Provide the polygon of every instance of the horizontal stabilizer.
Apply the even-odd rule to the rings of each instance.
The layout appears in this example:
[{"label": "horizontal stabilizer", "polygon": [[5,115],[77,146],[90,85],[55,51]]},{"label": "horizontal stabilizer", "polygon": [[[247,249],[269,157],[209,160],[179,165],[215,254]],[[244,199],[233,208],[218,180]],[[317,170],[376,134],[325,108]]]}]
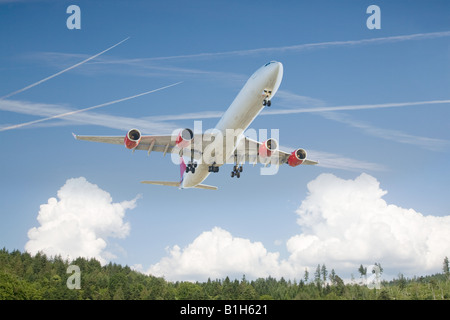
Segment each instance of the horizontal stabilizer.
[{"label": "horizontal stabilizer", "polygon": [[203,189],[214,190],[218,190],[218,187],[207,185],[199,184],[194,187],[195,188]]},{"label": "horizontal stabilizer", "polygon": [[[147,184],[160,185],[176,187],[180,187],[180,182],[168,181],[141,181],[141,183]],[[200,184],[193,187],[194,188],[204,189],[211,190],[217,190],[218,188],[214,186]]]},{"label": "horizontal stabilizer", "polygon": [[140,182],[146,184],[161,185],[177,187],[180,187],[180,182],[166,181],[142,181]]}]

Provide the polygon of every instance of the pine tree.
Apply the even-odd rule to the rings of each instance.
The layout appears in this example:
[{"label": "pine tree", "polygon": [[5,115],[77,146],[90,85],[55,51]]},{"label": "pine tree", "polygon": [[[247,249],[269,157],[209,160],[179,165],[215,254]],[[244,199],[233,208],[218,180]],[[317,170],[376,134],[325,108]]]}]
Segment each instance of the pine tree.
[{"label": "pine tree", "polygon": [[449,261],[448,257],[447,256],[444,258],[443,267],[443,272],[447,279],[448,280],[450,280],[450,276]]},{"label": "pine tree", "polygon": [[367,274],[367,268],[363,268],[365,267],[361,264],[358,270],[358,271],[361,275],[361,278],[364,278],[362,277],[366,278]]},{"label": "pine tree", "polygon": [[306,285],[309,279],[309,273],[307,269],[308,268],[305,268],[304,278],[304,282]]},{"label": "pine tree", "polygon": [[321,289],[321,268],[319,263],[318,265],[315,272],[315,277],[314,279],[316,284],[319,289]]},{"label": "pine tree", "polygon": [[328,272],[326,268],[325,264],[323,264],[321,269],[322,277],[323,282],[325,283],[327,278]]}]

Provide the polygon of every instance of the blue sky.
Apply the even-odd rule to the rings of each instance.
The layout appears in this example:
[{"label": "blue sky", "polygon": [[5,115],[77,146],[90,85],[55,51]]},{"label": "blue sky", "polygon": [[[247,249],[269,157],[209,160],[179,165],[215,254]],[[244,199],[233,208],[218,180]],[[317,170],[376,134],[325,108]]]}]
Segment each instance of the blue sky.
[{"label": "blue sky", "polygon": [[[10,249],[46,250],[68,256],[79,253],[135,267],[140,270],[178,280],[231,276],[251,278],[270,275],[301,279],[305,267],[313,268],[324,263],[346,279],[360,266],[380,262],[388,275],[439,273],[445,255],[450,255],[449,188],[450,124],[450,30],[448,1],[160,1],[4,1],[0,2],[0,73],[2,97],[94,56],[130,36],[128,40],[96,58],[29,89],[0,100],[1,196],[0,246]],[[123,147],[75,141],[70,133],[85,135],[123,135],[134,126],[147,134],[170,134],[174,128],[194,127],[194,120],[203,120],[203,129],[212,128],[254,71],[271,59],[284,63],[284,78],[271,106],[253,122],[251,129],[280,129],[279,143],[289,151],[302,146],[320,166],[281,167],[276,176],[260,176],[258,167],[245,166],[241,179],[230,179],[231,166],[226,166],[204,182],[219,187],[219,191],[183,190],[139,184],[141,180],[178,180],[179,170],[168,158],[156,153],[131,152]],[[84,113],[6,131],[7,127],[109,102],[180,82],[184,82],[174,87]],[[81,8],[81,30],[68,30],[66,8],[73,3]],[[381,30],[368,30],[366,8],[373,3],[381,8]],[[56,225],[59,232],[45,233]],[[61,221],[70,221],[66,231]]]}]

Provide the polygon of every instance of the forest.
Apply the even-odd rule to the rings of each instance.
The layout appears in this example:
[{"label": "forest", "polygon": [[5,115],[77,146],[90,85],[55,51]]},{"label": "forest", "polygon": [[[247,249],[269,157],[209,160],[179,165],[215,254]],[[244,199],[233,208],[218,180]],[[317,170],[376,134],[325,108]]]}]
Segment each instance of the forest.
[{"label": "forest", "polygon": [[[450,283],[449,262],[447,256],[443,260],[442,273],[426,276],[407,278],[400,274],[392,281],[381,281],[377,289],[364,284],[368,282],[354,280],[350,283],[345,283],[333,270],[329,271],[325,265],[318,265],[313,275],[306,271],[301,280],[277,279],[270,277],[248,281],[244,274],[240,280],[227,277],[223,279],[209,279],[205,282],[170,282],[162,278],[143,274],[133,270],[129,267],[111,263],[103,266],[95,259],[78,258],[70,262],[58,256],[52,258],[38,252],[35,256],[15,250],[10,252],[4,248],[0,250],[0,300],[450,300]],[[368,270],[361,265],[357,271],[362,279],[368,275]],[[376,264],[379,268],[382,273],[381,264]]]}]

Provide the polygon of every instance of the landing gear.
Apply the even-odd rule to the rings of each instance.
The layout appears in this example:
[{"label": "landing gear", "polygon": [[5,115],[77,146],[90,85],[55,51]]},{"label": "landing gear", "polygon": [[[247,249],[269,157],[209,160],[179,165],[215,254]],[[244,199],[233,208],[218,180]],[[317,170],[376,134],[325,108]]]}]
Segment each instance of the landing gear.
[{"label": "landing gear", "polygon": [[243,170],[243,169],[242,165],[238,166],[239,165],[235,165],[233,168],[233,172],[232,170],[231,175],[232,179],[235,175],[238,178],[240,178],[240,174]]},{"label": "landing gear", "polygon": [[271,107],[269,106],[271,106],[271,102],[270,97],[271,97],[272,91],[270,90],[265,89],[263,92],[264,99],[263,102],[263,106]]},{"label": "landing gear", "polygon": [[215,162],[214,164],[208,167],[208,172],[216,173],[219,172],[219,167],[215,165]]},{"label": "landing gear", "polygon": [[191,153],[191,159],[186,166],[185,172],[187,173],[190,172],[195,173],[195,168],[197,167],[197,163],[194,160],[194,151],[192,148]]},{"label": "landing gear", "polygon": [[195,171],[196,166],[197,168],[197,163],[193,161],[189,161],[186,167],[185,173],[192,172],[194,175]]},{"label": "landing gear", "polygon": [[235,164],[231,173],[231,175],[232,179],[235,175],[238,178],[240,178],[240,173],[242,173],[243,169],[242,165],[238,165],[237,162],[237,154],[234,155],[235,160]]}]

